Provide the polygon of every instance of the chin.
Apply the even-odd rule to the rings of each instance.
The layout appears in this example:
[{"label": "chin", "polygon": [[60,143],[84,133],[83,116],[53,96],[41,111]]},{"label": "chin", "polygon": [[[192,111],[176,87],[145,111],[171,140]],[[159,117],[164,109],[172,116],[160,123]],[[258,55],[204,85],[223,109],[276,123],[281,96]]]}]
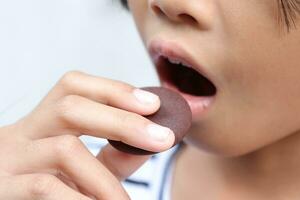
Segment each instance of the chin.
[{"label": "chin", "polygon": [[240,157],[254,152],[261,148],[261,147],[256,144],[244,142],[243,146],[242,144],[235,139],[237,137],[231,136],[225,136],[228,134],[217,132],[219,133],[208,132],[210,131],[202,127],[201,129],[192,127],[188,135],[184,138],[184,142],[188,145],[190,145],[199,150],[212,155],[217,156],[229,158]]}]

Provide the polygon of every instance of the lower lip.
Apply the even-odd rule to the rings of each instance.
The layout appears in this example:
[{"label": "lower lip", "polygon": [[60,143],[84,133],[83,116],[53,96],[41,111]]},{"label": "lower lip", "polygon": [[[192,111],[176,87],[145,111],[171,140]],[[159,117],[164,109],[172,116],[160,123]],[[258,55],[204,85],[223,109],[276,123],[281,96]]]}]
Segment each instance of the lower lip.
[{"label": "lower lip", "polygon": [[183,97],[188,103],[191,109],[192,113],[193,119],[197,119],[205,117],[204,116],[212,105],[215,98],[215,96],[208,97],[204,96],[195,96],[184,93],[178,90],[178,88],[168,82],[162,81],[161,83],[163,88],[164,87],[180,93]]}]

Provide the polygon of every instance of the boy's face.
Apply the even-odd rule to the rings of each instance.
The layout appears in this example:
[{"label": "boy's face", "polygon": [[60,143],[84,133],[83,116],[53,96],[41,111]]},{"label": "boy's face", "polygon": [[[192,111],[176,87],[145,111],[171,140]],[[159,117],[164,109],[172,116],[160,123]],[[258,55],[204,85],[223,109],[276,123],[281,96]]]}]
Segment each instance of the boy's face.
[{"label": "boy's face", "polygon": [[[214,101],[205,111],[193,110],[193,126],[186,140],[197,146],[218,154],[229,156],[241,155],[255,150],[289,136],[300,131],[300,23],[295,19],[299,29],[292,29],[288,34],[283,23],[278,22],[278,9],[277,0],[219,0],[215,1],[203,0],[129,0],[129,6],[133,15],[142,38],[149,51],[164,52],[166,57],[172,55],[173,50],[185,59],[185,55],[180,55],[179,47],[184,49],[194,60],[193,67],[197,70],[204,71],[206,76],[217,89],[216,94],[209,96]],[[176,88],[180,82],[169,81],[177,65],[168,64],[168,70],[158,70],[161,82],[165,86],[167,82]],[[191,87],[202,88],[200,81],[185,83],[186,91],[196,91]],[[185,73],[179,70],[178,80]],[[200,97],[193,101],[201,101]]]}]

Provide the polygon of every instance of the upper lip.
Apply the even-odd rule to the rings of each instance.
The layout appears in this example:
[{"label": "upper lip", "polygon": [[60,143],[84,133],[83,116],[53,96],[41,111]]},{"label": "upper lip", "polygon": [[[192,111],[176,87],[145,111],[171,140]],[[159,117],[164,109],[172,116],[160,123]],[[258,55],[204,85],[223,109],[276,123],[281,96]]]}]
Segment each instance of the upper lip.
[{"label": "upper lip", "polygon": [[157,66],[161,57],[164,57],[169,59],[173,59],[179,61],[187,66],[192,68],[205,77],[211,81],[212,81],[204,67],[194,60],[194,58],[189,54],[187,50],[180,45],[174,42],[169,42],[161,40],[153,40],[149,43],[148,47],[149,53],[155,65]]}]

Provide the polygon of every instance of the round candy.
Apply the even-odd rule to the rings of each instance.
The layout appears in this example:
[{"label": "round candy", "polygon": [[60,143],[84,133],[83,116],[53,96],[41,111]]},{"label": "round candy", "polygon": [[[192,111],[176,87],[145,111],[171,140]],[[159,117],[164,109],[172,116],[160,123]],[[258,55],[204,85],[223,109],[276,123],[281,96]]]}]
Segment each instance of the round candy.
[{"label": "round candy", "polygon": [[[169,128],[173,131],[175,135],[175,141],[173,147],[180,142],[187,133],[191,125],[192,121],[192,114],[189,106],[185,99],[178,93],[168,89],[161,87],[146,87],[141,89],[154,93],[160,97],[161,105],[158,111],[151,115],[145,117],[150,120],[158,124]],[[111,145],[117,149],[124,152],[137,155],[148,155],[157,153],[159,152],[152,152],[148,151],[128,145],[119,141],[108,140]]]}]

